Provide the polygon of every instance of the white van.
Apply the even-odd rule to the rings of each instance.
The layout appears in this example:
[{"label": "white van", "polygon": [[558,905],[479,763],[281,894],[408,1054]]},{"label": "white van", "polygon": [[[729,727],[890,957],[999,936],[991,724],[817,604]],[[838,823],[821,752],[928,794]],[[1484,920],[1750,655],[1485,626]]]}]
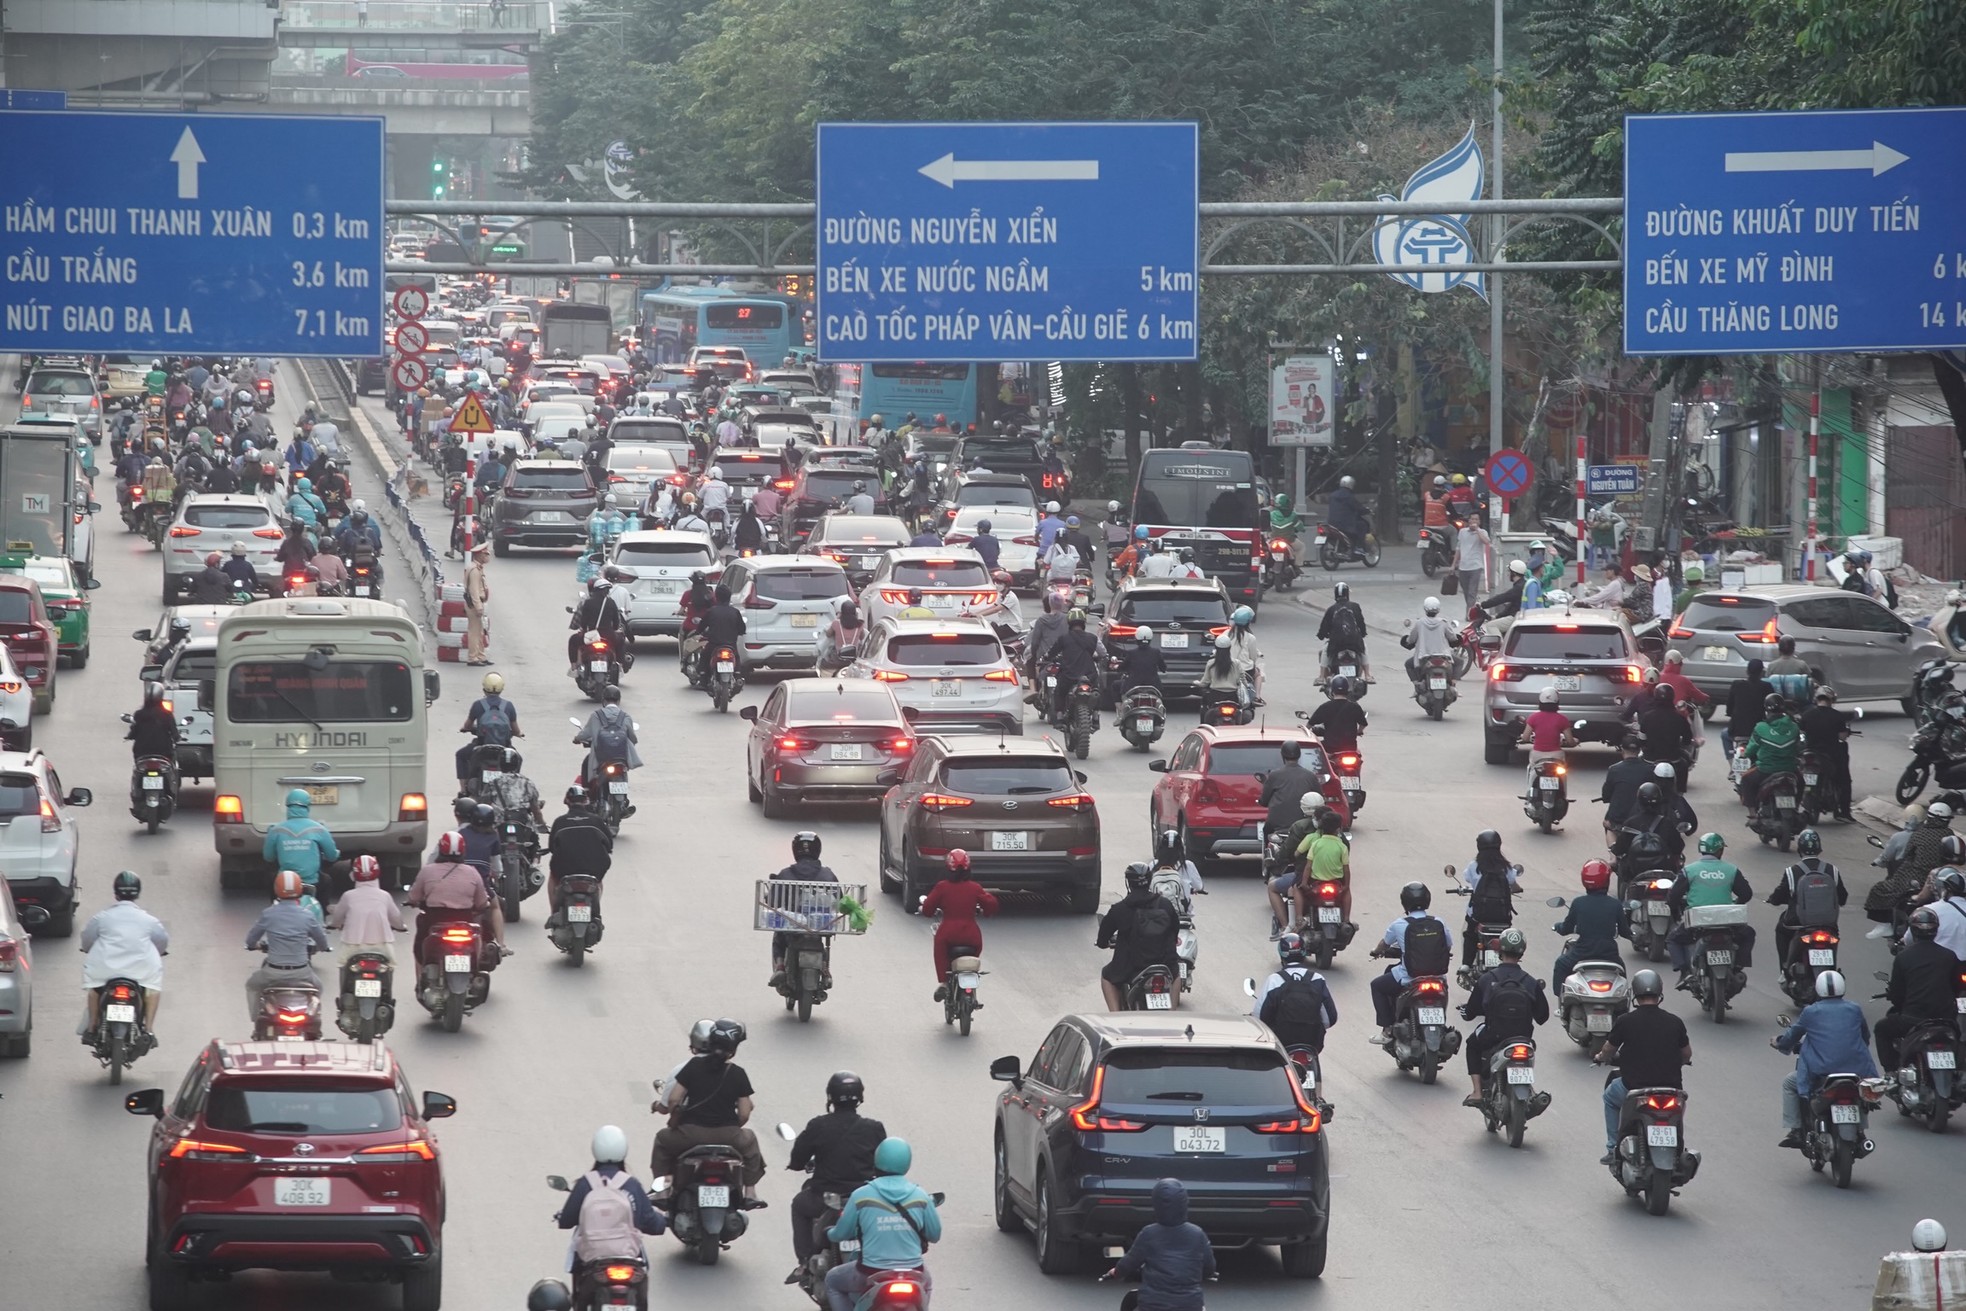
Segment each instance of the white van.
[{"label": "white van", "polygon": [[413,877],[427,844],[426,707],[438,694],[437,672],[424,667],[421,632],[403,609],[392,603],[362,599],[290,597],[241,605],[220,624],[215,680],[200,693],[214,713],[214,834],[223,887],[244,886],[271,872],[261,853],[267,828],[285,818],[285,798],[292,789],[304,789],[313,800],[312,817],[328,827],[343,858],[369,853],[406,880]]}]

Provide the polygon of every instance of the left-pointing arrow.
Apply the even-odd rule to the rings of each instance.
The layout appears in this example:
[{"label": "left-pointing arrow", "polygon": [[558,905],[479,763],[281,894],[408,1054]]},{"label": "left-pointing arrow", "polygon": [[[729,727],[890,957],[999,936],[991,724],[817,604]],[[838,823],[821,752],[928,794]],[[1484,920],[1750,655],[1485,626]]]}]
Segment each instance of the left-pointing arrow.
[{"label": "left-pointing arrow", "polygon": [[920,168],[917,172],[951,189],[957,181],[1098,181],[1100,163],[1096,160],[958,160],[950,153]]},{"label": "left-pointing arrow", "polygon": [[1725,155],[1725,171],[1729,173],[1811,171],[1870,171],[1875,177],[1908,160],[1908,156],[1879,142],[1874,142],[1870,149],[1755,152],[1730,152]]},{"label": "left-pointing arrow", "polygon": [[187,125],[168,159],[177,165],[177,194],[179,199],[198,199],[199,193],[198,166],[206,160],[191,129]]}]

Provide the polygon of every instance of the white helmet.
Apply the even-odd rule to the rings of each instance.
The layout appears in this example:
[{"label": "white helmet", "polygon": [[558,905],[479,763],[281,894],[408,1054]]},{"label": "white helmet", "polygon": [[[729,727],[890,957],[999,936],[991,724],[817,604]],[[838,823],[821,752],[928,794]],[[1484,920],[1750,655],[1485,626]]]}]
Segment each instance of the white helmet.
[{"label": "white helmet", "polygon": [[1045,512],[1052,514],[1060,513],[1061,507],[1059,502],[1054,500],[1046,503]]},{"label": "white helmet", "polygon": [[1927,818],[1937,818],[1948,821],[1952,820],[1953,814],[1952,807],[1947,803],[1935,800],[1927,809]]},{"label": "white helmet", "polygon": [[366,505],[365,500],[358,498],[351,503],[350,508],[352,513],[358,514],[366,512]]},{"label": "white helmet", "polygon": [[595,1164],[623,1164],[628,1150],[627,1134],[620,1128],[613,1125],[603,1125],[594,1132],[592,1140],[592,1153]]},{"label": "white helmet", "polygon": [[1527,566],[1522,560],[1512,560],[1509,565],[1509,573],[1513,576],[1521,577],[1526,575],[1527,571]]},{"label": "white helmet", "polygon": [[1216,637],[1214,645],[1217,650],[1227,650],[1231,648],[1233,644],[1231,638],[1225,633]]},{"label": "white helmet", "polygon": [[715,480],[720,480],[723,476],[723,472],[720,466],[712,465],[708,471],[708,478]]},{"label": "white helmet", "polygon": [[1155,634],[1149,625],[1142,624],[1137,627],[1135,634],[1135,639],[1143,645],[1152,643]]},{"label": "white helmet", "polygon": [[1352,489],[1355,485],[1355,479],[1350,475],[1343,475],[1339,481],[1339,487],[1347,489]]},{"label": "white helmet", "polygon": [[1825,970],[1817,976],[1815,985],[1817,997],[1821,999],[1839,998],[1845,995],[1845,982],[1841,973],[1835,970]]},{"label": "white helmet", "polygon": [[1923,1252],[1937,1252],[1946,1250],[1948,1242],[1947,1232],[1942,1224],[1935,1219],[1925,1218],[1916,1223],[1913,1230],[1913,1245],[1916,1250]]},{"label": "white helmet", "polygon": [[1675,768],[1670,762],[1661,761],[1654,764],[1653,776],[1658,779],[1670,782],[1676,783],[1677,775]]},{"label": "white helmet", "polygon": [[1437,616],[1440,612],[1443,603],[1438,597],[1430,596],[1423,600],[1423,612],[1428,616]]},{"label": "white helmet", "polygon": [[1108,502],[1107,509],[1109,513],[1118,513],[1121,508],[1120,503],[1116,500],[1112,500]]},{"label": "white helmet", "polygon": [[[1952,589],[1946,594],[1945,604],[1956,608],[1966,601],[1966,593],[1958,589]],[[1922,1223],[1931,1223],[1936,1225],[1937,1221],[1921,1222]]]}]

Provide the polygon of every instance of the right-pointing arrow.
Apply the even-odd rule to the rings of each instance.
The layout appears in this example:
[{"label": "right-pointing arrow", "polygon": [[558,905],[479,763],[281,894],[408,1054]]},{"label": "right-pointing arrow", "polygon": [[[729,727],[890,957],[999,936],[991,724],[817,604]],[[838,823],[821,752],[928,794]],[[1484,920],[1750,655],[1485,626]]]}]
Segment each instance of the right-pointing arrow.
[{"label": "right-pointing arrow", "polygon": [[1100,163],[1096,160],[957,160],[951,152],[918,169],[919,173],[951,189],[957,181],[1098,181]]},{"label": "right-pointing arrow", "polygon": [[1725,155],[1725,171],[1729,173],[1811,171],[1870,171],[1875,177],[1908,160],[1908,156],[1876,141],[1869,149],[1755,152],[1730,152]]}]

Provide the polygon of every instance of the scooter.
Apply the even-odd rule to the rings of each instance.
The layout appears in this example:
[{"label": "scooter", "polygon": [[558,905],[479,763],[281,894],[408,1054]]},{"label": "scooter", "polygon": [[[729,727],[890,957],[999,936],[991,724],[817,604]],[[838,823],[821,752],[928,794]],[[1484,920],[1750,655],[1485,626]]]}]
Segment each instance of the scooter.
[{"label": "scooter", "polygon": [[1567,763],[1562,760],[1541,760],[1533,766],[1530,786],[1523,811],[1546,835],[1566,817],[1569,804],[1567,794]]},{"label": "scooter", "polygon": [[[261,988],[253,1038],[257,1041],[319,1041],[322,1034],[320,989],[317,983],[309,979],[292,983],[274,982]],[[265,951],[264,944],[256,950]]]},{"label": "scooter", "polygon": [[[616,1257],[573,1263],[574,1289],[582,1311],[603,1311],[607,1308],[645,1308],[648,1304],[647,1284],[648,1266],[645,1255],[638,1257]],[[549,1175],[546,1181],[549,1188],[557,1192],[571,1192],[571,1185],[563,1176]]]},{"label": "scooter", "polygon": [[1666,1214],[1673,1194],[1697,1175],[1701,1155],[1685,1146],[1683,1124],[1688,1094],[1677,1088],[1628,1088],[1620,1113],[1618,1137],[1609,1167],[1612,1176],[1631,1197],[1642,1198],[1650,1215],[1659,1216]]},{"label": "scooter", "polygon": [[1533,1038],[1525,1036],[1510,1040],[1494,1050],[1488,1058],[1479,1108],[1484,1118],[1486,1132],[1503,1130],[1510,1148],[1521,1148],[1527,1121],[1541,1114],[1551,1104],[1550,1094],[1536,1090],[1534,1063],[1536,1047]]},{"label": "scooter", "polygon": [[1913,718],[1916,728],[1922,728],[1939,714],[1945,704],[1958,694],[1954,684],[1957,663],[1953,659],[1935,658],[1922,663],[1914,673],[1910,691],[1901,702],[1904,712]]},{"label": "scooter", "polygon": [[[861,1248],[860,1239],[832,1240],[827,1234],[842,1212],[846,1198],[839,1192],[821,1193],[822,1213],[813,1221],[816,1240],[812,1254],[798,1272],[798,1285],[819,1308],[829,1307],[824,1280],[830,1270],[850,1260],[857,1261]],[[796,1143],[797,1135],[791,1125],[781,1122],[776,1126],[776,1134],[787,1143]],[[806,1173],[811,1174],[812,1166],[809,1162]]]},{"label": "scooter", "polygon": [[[1855,1162],[1868,1156],[1876,1147],[1867,1132],[1869,1110],[1881,1102],[1887,1083],[1883,1078],[1868,1079],[1846,1072],[1825,1074],[1807,1103],[1800,1149],[1816,1173],[1828,1169],[1833,1184],[1840,1189],[1849,1187]],[[1793,1019],[1785,1014],[1776,1020],[1785,1030]]]},{"label": "scooter", "polygon": [[575,679],[578,690],[591,699],[601,701],[606,687],[619,685],[622,671],[620,659],[612,640],[598,630],[589,630],[582,634],[580,656],[575,668]]},{"label": "scooter", "polygon": [[[1613,1023],[1631,1008],[1629,984],[1622,962],[1608,960],[1579,960],[1566,978],[1557,1000],[1557,1018],[1569,1039],[1594,1055],[1603,1045]],[[1562,897],[1552,897],[1547,904],[1560,907],[1565,903]],[[1565,945],[1566,952],[1573,947],[1576,939],[1568,939]]]},{"label": "scooter", "polygon": [[1838,969],[1839,936],[1832,927],[1803,927],[1796,930],[1790,943],[1786,959],[1782,963],[1782,988],[1798,1007],[1805,1007],[1817,1000],[1816,979],[1824,972]]},{"label": "scooter", "polygon": [[1947,716],[1942,714],[1929,721],[1912,735],[1909,743],[1913,757],[1896,782],[1893,795],[1900,805],[1909,805],[1935,776],[1941,790],[1966,788],[1966,756],[1948,747],[1947,738],[1955,733]]},{"label": "scooter", "polygon": [[[1320,1054],[1308,1046],[1294,1044],[1285,1047],[1287,1060],[1308,1104],[1315,1107],[1324,1119],[1331,1119],[1335,1111],[1335,1105],[1321,1096],[1322,1078]],[[1259,994],[1254,979],[1245,977],[1242,987],[1246,996],[1253,999]]]},{"label": "scooter", "polygon": [[1363,808],[1367,796],[1362,783],[1362,753],[1355,747],[1331,751],[1329,758],[1332,771],[1346,799],[1349,811],[1354,815]]},{"label": "scooter", "polygon": [[1151,686],[1141,685],[1129,690],[1116,708],[1116,722],[1122,737],[1137,750],[1148,750],[1164,732],[1167,716],[1166,705],[1159,691]]},{"label": "scooter", "polygon": [[354,1042],[372,1043],[388,1032],[393,1023],[395,1012],[393,993],[393,965],[389,956],[377,951],[356,951],[342,963],[336,1023],[339,1030]]},{"label": "scooter", "polygon": [[1265,584],[1267,588],[1279,591],[1288,591],[1301,575],[1301,570],[1294,557],[1291,539],[1284,537],[1270,539],[1267,548],[1268,554]]},{"label": "scooter", "polygon": [[146,756],[138,759],[134,764],[131,783],[130,806],[132,816],[145,825],[149,834],[155,835],[174,813],[179,801],[179,774],[173,759],[160,756]]},{"label": "scooter", "polygon": [[[1447,1023],[1448,981],[1441,976],[1421,976],[1411,980],[1397,999],[1391,1040],[1385,1048],[1401,1071],[1417,1071],[1423,1084],[1434,1084],[1441,1064],[1452,1058],[1461,1048],[1462,1034]],[[1373,950],[1373,956],[1396,954],[1398,949],[1382,945]]]},{"label": "scooter", "polygon": [[1451,564],[1456,550],[1452,529],[1445,527],[1421,527],[1418,534],[1418,544],[1422,569],[1426,577],[1434,578]]},{"label": "scooter", "polygon": [[360,557],[344,557],[344,564],[347,570],[347,595],[377,600],[382,600],[382,586],[380,566],[373,557],[366,556]]},{"label": "scooter", "polygon": [[544,874],[540,866],[540,843],[537,831],[529,820],[522,817],[501,820],[501,878],[498,890],[502,913],[508,925],[520,921],[522,901],[536,894],[544,884]]},{"label": "scooter", "polygon": [[1418,677],[1413,680],[1413,700],[1425,710],[1431,720],[1440,721],[1444,716],[1444,712],[1458,697],[1454,661],[1447,656],[1431,655],[1421,659],[1417,666]]},{"label": "scooter", "polygon": [[1758,807],[1750,814],[1748,825],[1759,837],[1763,845],[1774,845],[1784,852],[1789,851],[1795,836],[1806,826],[1802,812],[1802,781],[1799,771],[1791,770],[1771,775],[1759,781]]},{"label": "scooter", "polygon": [[740,659],[734,648],[725,646],[709,651],[709,671],[707,687],[717,713],[727,712],[730,701],[742,690],[743,682]]},{"label": "scooter", "polygon": [[1362,653],[1356,647],[1334,645],[1328,653],[1331,677],[1343,677],[1350,681],[1352,699],[1359,700],[1365,696],[1369,687],[1359,676],[1363,663]]},{"label": "scooter", "polygon": [[1177,971],[1182,992],[1192,992],[1195,968],[1198,963],[1198,938],[1192,900],[1188,894],[1183,877],[1178,870],[1162,866],[1155,870],[1150,879],[1150,888],[1164,898],[1175,908],[1178,919],[1176,938]]},{"label": "scooter", "polygon": [[[1896,1069],[1884,1071],[1885,1093],[1894,1101],[1901,1116],[1923,1119],[1929,1132],[1943,1134],[1952,1111],[1966,1103],[1966,1085],[1959,1078],[1959,1059],[1962,1048],[1960,1019],[1919,1019],[1900,1041]],[[1966,970],[1954,981],[1959,1015],[1966,1016]],[[1888,973],[1878,972],[1873,977],[1888,984]]]},{"label": "scooter", "polygon": [[1358,562],[1369,568],[1377,567],[1381,559],[1381,548],[1375,536],[1369,532],[1361,539],[1355,540],[1334,526],[1320,522],[1316,527],[1314,541],[1321,566],[1328,571],[1335,571],[1343,563]]},{"label": "scooter", "polygon": [[1687,952],[1691,965],[1687,987],[1715,1024],[1723,1024],[1730,1000],[1745,988],[1745,973],[1736,963],[1736,939],[1732,929],[1747,922],[1746,906],[1729,905],[1687,907],[1685,925],[1697,935]]},{"label": "scooter", "polygon": [[1311,921],[1302,934],[1319,970],[1328,969],[1337,953],[1348,947],[1357,931],[1357,924],[1342,921],[1341,885],[1331,882],[1320,882],[1310,885]]},{"label": "scooter", "polygon": [[[623,761],[599,762],[599,776],[583,776],[583,782],[594,796],[605,796],[606,803],[604,813],[612,837],[618,835],[621,824],[633,811],[629,796],[629,769]],[[579,719],[570,716],[568,721],[578,727],[584,727]]]},{"label": "scooter", "polygon": [[490,960],[496,953],[487,950],[481,925],[474,919],[452,919],[430,925],[421,953],[418,1000],[448,1033],[459,1032],[464,1015],[488,998]]},{"label": "scooter", "polygon": [[969,1037],[975,1012],[981,1005],[978,996],[980,977],[984,972],[980,958],[980,948],[968,942],[955,942],[950,945],[949,962],[949,981],[943,986],[944,1025],[955,1025],[962,1036]]},{"label": "scooter", "polygon": [[156,1046],[156,1040],[143,1021],[145,990],[134,980],[119,977],[110,979],[98,991],[100,1009],[93,1054],[109,1069],[109,1081],[113,1086],[121,1083],[123,1069]]},{"label": "scooter", "polygon": [[1200,723],[1232,726],[1250,724],[1254,718],[1254,704],[1246,698],[1246,689],[1239,688],[1234,690],[1216,689],[1204,689],[1201,694],[1201,706]]},{"label": "scooter", "polygon": [[736,1149],[718,1143],[688,1149],[678,1160],[667,1207],[672,1232],[700,1265],[715,1265],[722,1250],[748,1229],[741,1188],[743,1161]]},{"label": "scooter", "polygon": [[585,953],[598,945],[603,933],[603,924],[599,913],[600,879],[589,874],[565,874],[558,879],[559,907],[546,920],[546,930],[550,941],[569,958],[576,968],[583,965]]},{"label": "scooter", "polygon": [[1130,1011],[1168,1011],[1178,1008],[1180,985],[1173,971],[1163,964],[1154,964],[1137,973],[1128,984],[1123,994],[1123,1009]]}]

